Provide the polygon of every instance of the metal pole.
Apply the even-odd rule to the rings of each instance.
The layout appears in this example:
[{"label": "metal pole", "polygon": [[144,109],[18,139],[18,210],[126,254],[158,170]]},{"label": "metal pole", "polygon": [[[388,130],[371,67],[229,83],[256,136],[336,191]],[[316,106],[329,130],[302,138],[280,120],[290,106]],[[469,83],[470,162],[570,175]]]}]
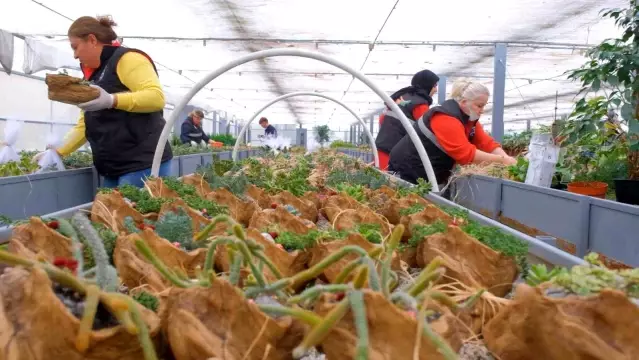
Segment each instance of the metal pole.
[{"label": "metal pole", "polygon": [[493,108],[492,117],[492,126],[491,130],[492,136],[496,141],[500,142],[503,140],[504,128],[504,112],[505,92],[507,47],[505,43],[499,43],[495,45],[494,68]]},{"label": "metal pole", "polygon": [[333,102],[341,106],[357,119],[359,123],[358,126],[361,124],[369,139],[371,147],[372,148],[375,160],[375,166],[379,168],[379,160],[375,143],[375,140],[371,132],[367,130],[366,124],[353,110],[341,101],[324,94],[313,92],[306,92],[303,91],[299,92],[294,92],[283,95],[274,99],[266,104],[255,113],[242,128],[240,132],[240,135],[236,141],[232,155],[232,160],[236,162],[237,156],[237,152],[239,148],[239,140],[253,122],[261,113],[274,104],[278,102],[292,97],[305,96],[311,96],[323,98]]},{"label": "metal pole", "polygon": [[438,95],[438,104],[441,105],[446,99],[446,93],[447,77],[445,76],[440,76],[439,82],[438,85],[438,91],[437,89]]},{"label": "metal pole", "polygon": [[396,103],[377,85],[359,71],[338,60],[320,53],[292,48],[280,48],[259,51],[251,53],[231,61],[210,73],[193,86],[181,100],[167,121],[159,139],[154,156],[151,171],[152,176],[158,177],[161,158],[173,125],[177,118],[177,114],[192,100],[195,95],[209,83],[227,71],[250,61],[272,57],[287,56],[303,57],[313,59],[330,64],[348,72],[366,85],[380,97],[392,112],[396,114],[413,142],[434,192],[439,192],[439,187],[430,160],[422,143],[410,120],[406,117]]}]

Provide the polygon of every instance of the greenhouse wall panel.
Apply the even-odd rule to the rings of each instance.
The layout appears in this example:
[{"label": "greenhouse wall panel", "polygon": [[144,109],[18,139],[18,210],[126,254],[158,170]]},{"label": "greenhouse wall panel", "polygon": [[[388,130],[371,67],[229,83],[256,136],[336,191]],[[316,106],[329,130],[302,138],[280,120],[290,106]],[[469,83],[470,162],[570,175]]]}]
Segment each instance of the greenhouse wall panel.
[{"label": "greenhouse wall panel", "polygon": [[91,201],[95,193],[93,172],[92,168],[85,168],[22,176],[0,178],[0,213],[13,219],[19,219],[53,212]]},{"label": "greenhouse wall panel", "polygon": [[589,225],[589,244],[590,250],[604,255],[607,257],[627,265],[635,267],[639,266],[639,207],[592,198],[590,200]]},{"label": "greenhouse wall panel", "polygon": [[180,176],[188,175],[195,173],[196,169],[203,164],[202,154],[194,154],[192,155],[185,155],[179,157],[179,168],[180,168],[179,172]]},{"label": "greenhouse wall panel", "polygon": [[473,177],[471,178],[459,178],[455,183],[456,194],[454,198],[455,202],[459,203],[477,212],[485,214],[493,218],[497,217],[499,213],[499,206],[501,194],[501,183],[499,179],[487,177]]},{"label": "greenhouse wall panel", "polygon": [[504,180],[498,180],[501,185],[500,217],[502,221],[509,222],[513,220],[527,227],[532,234],[539,235],[546,234],[558,238],[560,248],[578,256],[585,255],[587,244],[587,221],[583,212],[587,210],[587,205],[584,201],[583,197],[566,192]]}]

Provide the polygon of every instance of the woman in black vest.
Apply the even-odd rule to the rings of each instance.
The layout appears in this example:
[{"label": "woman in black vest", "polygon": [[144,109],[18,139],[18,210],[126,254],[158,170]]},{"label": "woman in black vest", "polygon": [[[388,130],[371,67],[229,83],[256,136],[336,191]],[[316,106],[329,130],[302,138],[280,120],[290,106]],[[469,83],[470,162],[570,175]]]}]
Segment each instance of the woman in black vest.
[{"label": "woman in black vest", "polygon": [[200,110],[195,110],[190,113],[181,126],[181,130],[180,139],[183,144],[188,144],[192,141],[198,144],[203,141],[206,143],[213,143],[203,130],[201,124],[205,114]]},{"label": "woman in black vest", "polygon": [[[482,84],[463,79],[455,82],[451,95],[453,99],[445,101],[442,105],[431,108],[426,114],[413,125],[427,153],[432,165],[438,184],[446,184],[456,164],[464,165],[472,163],[500,163],[508,165],[516,164],[516,160],[506,154],[498,143],[488,135],[478,121],[483,112],[489,97],[489,90]],[[417,179],[421,178],[427,181],[427,176],[421,160],[411,139],[406,134],[391,151],[388,171],[395,172],[403,179],[412,183],[417,183]]]},{"label": "woman in black vest", "polygon": [[[437,91],[437,87],[439,78],[436,74],[429,70],[422,70],[414,75],[411,82],[411,86],[403,88],[391,95],[391,97],[398,105],[407,118],[414,121],[422,116],[429,108],[433,101],[432,97]],[[389,155],[393,147],[406,135],[406,131],[401,122],[395,114],[389,111],[387,106],[387,111],[379,117],[380,128],[375,142],[378,150],[378,154],[381,170],[387,170],[388,165]]]},{"label": "woman in black vest", "polygon": [[[155,66],[150,57],[141,51],[119,46],[116,34],[112,28],[115,24],[109,17],[95,18],[86,16],[79,18],[69,27],[68,35],[75,58],[79,60],[85,79],[90,81],[100,94],[97,99],[77,105],[83,110],[77,124],[66,138],[66,143],[56,150],[62,156],[67,155],[81,147],[87,140],[91,146],[94,164],[98,173],[104,177],[103,187],[115,187],[126,184],[142,187],[144,179],[150,175],[155,150],[165,123],[163,112],[165,102],[163,93]],[[161,160],[159,175],[166,176],[170,174],[171,147],[167,141]],[[37,160],[43,153],[36,155]]]}]

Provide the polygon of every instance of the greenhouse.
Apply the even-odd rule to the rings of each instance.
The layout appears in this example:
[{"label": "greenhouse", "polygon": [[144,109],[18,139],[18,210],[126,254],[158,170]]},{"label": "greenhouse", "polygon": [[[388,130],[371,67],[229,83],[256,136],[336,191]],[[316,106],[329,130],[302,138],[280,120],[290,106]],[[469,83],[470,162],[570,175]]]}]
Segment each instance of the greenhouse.
[{"label": "greenhouse", "polygon": [[0,12],[0,348],[0,360],[80,359],[103,360],[232,360],[547,359],[639,359],[639,271],[639,128],[639,4],[634,0],[430,2],[412,0],[295,2],[290,0],[152,1],[15,0]]}]

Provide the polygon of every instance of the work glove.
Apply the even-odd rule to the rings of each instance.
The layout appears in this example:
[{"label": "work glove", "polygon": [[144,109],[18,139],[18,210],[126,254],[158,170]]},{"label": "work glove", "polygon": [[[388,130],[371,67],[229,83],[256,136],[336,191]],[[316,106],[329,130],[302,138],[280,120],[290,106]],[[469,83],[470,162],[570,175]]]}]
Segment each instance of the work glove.
[{"label": "work glove", "polygon": [[77,105],[85,111],[97,111],[112,108],[114,103],[114,95],[110,94],[103,89],[99,86],[95,85],[89,85],[92,87],[98,89],[100,93],[99,97],[93,100],[83,103]]}]

